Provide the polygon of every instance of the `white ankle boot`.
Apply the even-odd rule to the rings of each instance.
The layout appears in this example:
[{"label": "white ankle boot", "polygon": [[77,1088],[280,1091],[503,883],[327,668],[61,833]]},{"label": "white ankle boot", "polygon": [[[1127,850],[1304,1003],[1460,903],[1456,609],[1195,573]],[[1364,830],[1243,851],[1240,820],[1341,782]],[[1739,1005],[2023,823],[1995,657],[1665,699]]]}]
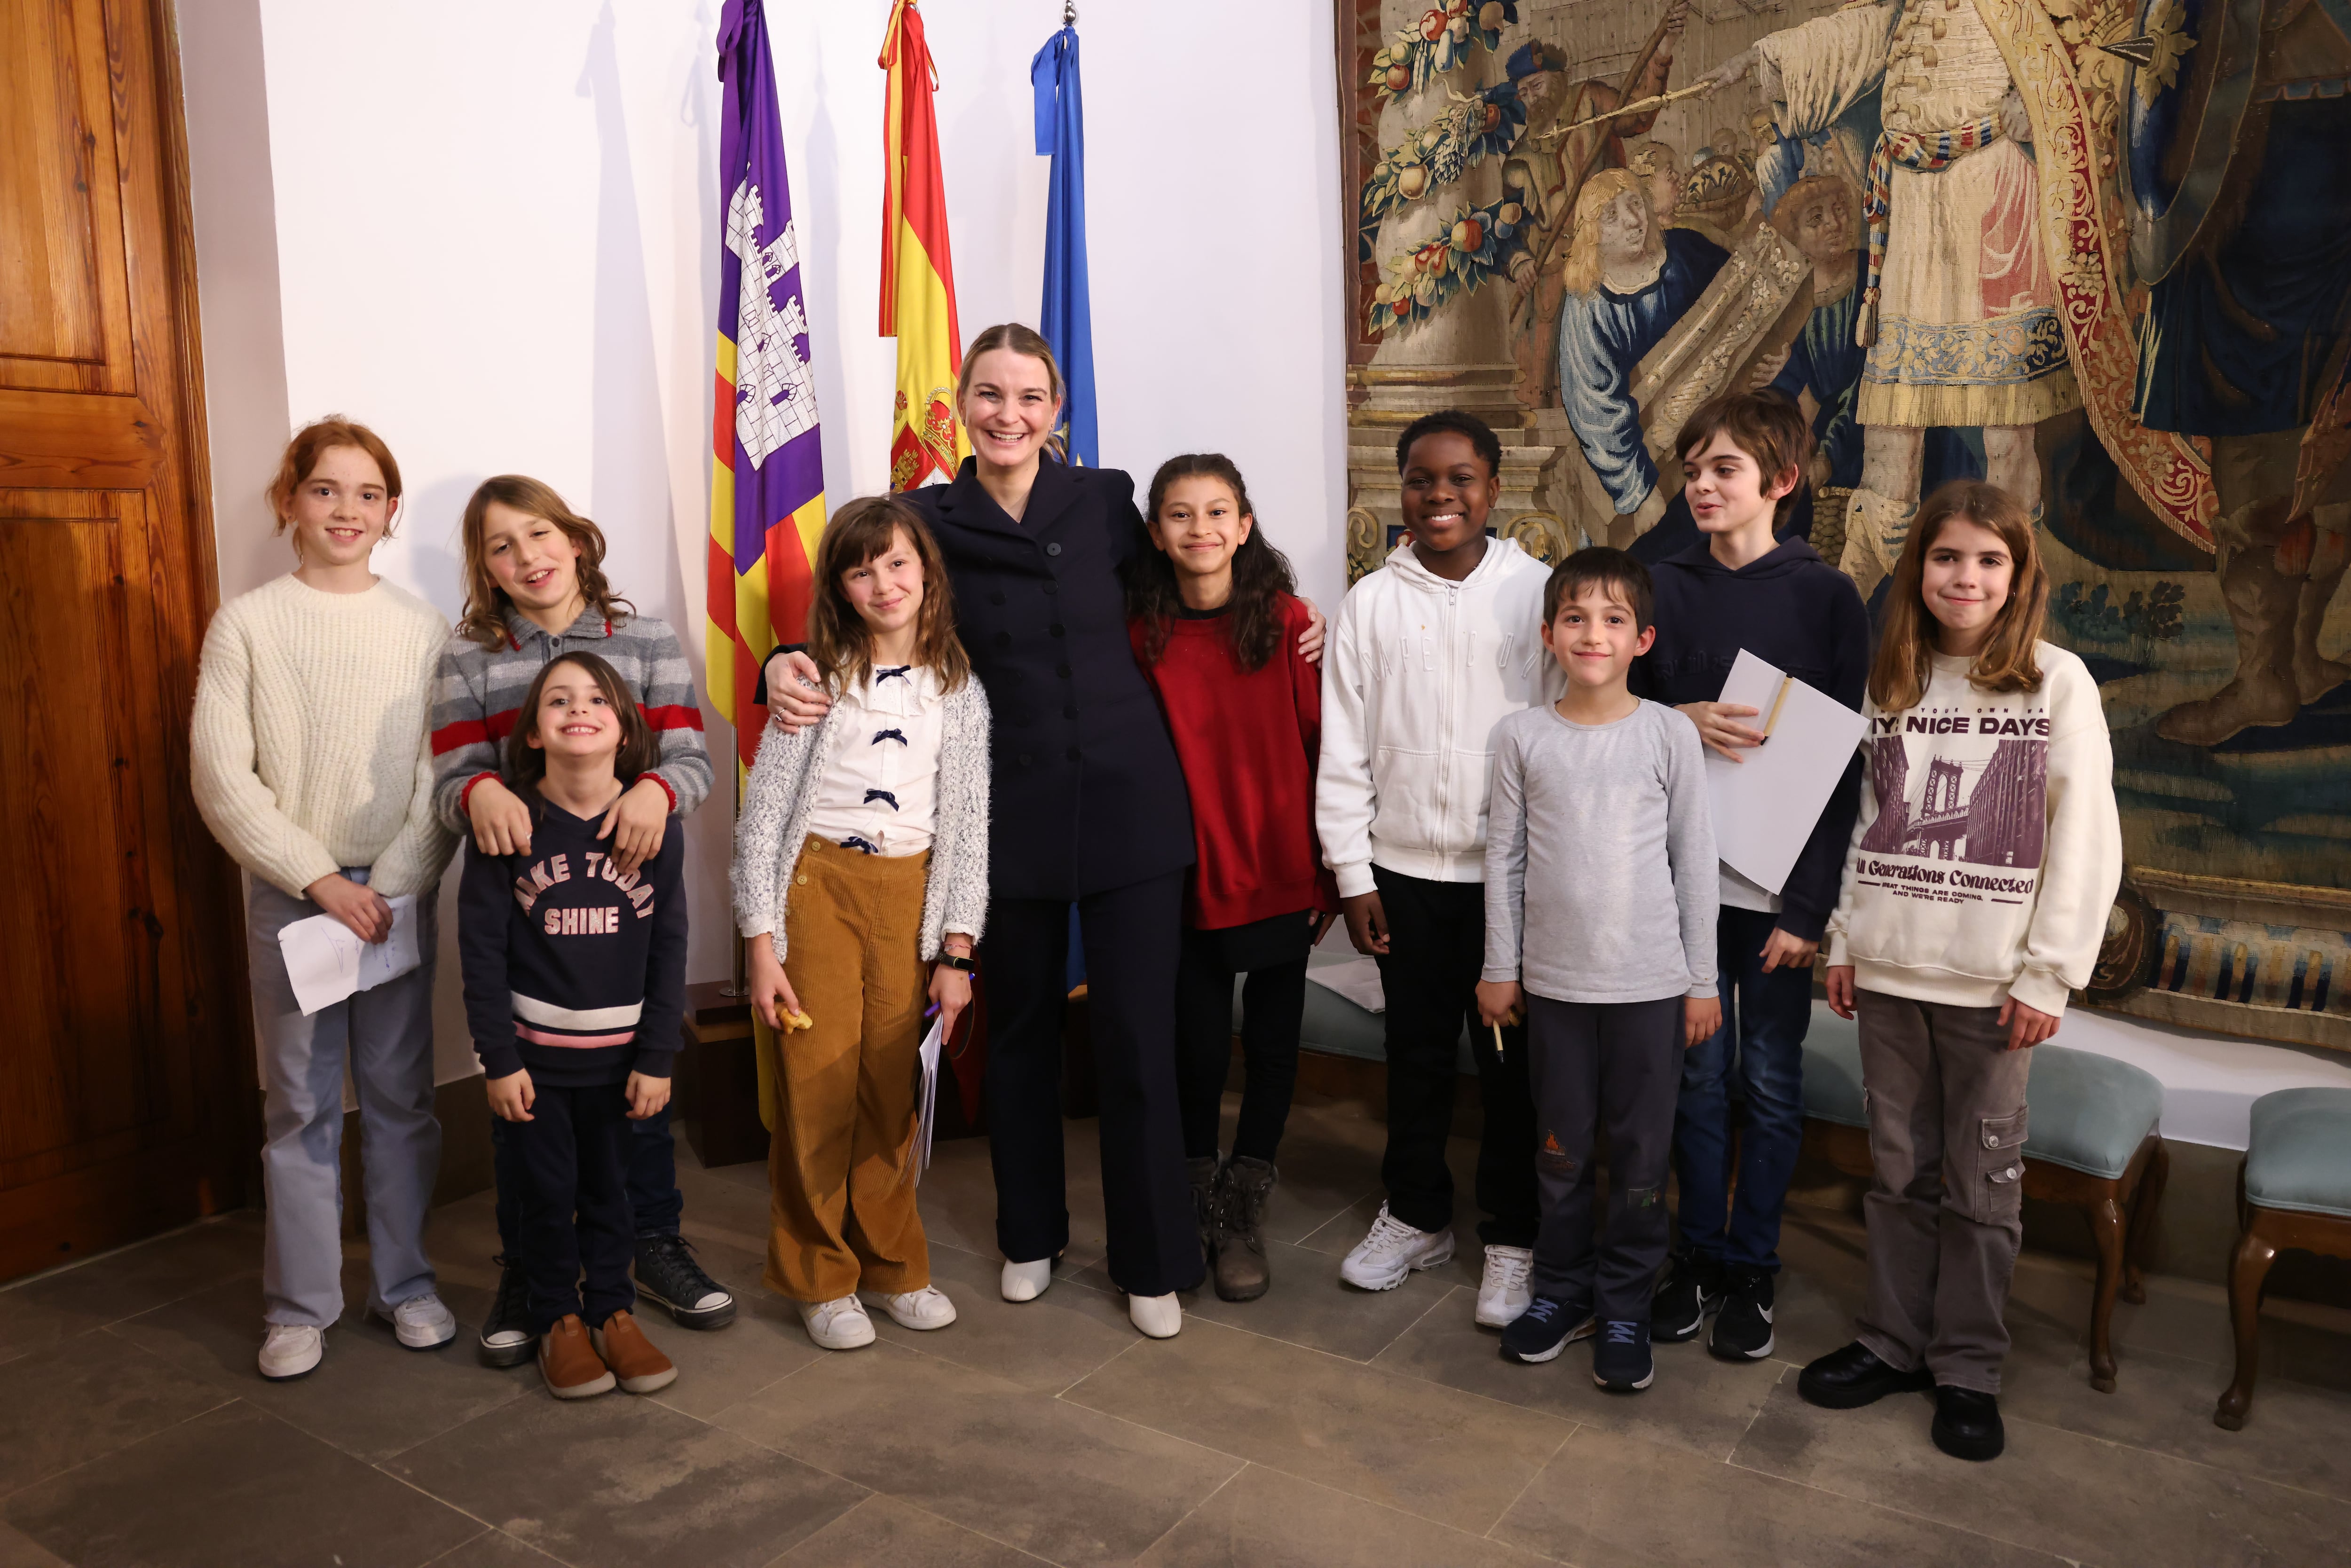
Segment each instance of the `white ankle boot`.
[{"label": "white ankle boot", "polygon": [[1176,1336],[1182,1327],[1183,1315],[1178,1297],[1173,1292],[1152,1297],[1130,1295],[1128,1299],[1130,1317],[1135,1327],[1147,1337],[1165,1339]]},{"label": "white ankle boot", "polygon": [[1051,1282],[1052,1260],[1046,1259],[1029,1262],[1005,1261],[1000,1277],[1000,1294],[1008,1302],[1024,1302],[1040,1296]]}]

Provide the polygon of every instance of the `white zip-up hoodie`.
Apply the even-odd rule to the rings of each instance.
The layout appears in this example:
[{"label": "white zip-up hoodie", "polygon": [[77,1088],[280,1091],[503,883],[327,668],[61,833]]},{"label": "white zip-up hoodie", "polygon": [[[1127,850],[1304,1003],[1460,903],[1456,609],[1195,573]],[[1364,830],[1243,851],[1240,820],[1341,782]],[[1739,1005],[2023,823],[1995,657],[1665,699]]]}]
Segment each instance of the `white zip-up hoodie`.
[{"label": "white zip-up hoodie", "polygon": [[1347,593],[1331,632],[1323,666],[1322,744],[1316,790],[1316,828],[1343,898],[1374,891],[1372,865],[1429,881],[1482,883],[1494,727],[1503,717],[1563,692],[1564,678],[1541,642],[1541,600],[1550,571],[1509,538],[1494,538],[1471,574],[1457,584],[1423,567],[1407,539]]}]

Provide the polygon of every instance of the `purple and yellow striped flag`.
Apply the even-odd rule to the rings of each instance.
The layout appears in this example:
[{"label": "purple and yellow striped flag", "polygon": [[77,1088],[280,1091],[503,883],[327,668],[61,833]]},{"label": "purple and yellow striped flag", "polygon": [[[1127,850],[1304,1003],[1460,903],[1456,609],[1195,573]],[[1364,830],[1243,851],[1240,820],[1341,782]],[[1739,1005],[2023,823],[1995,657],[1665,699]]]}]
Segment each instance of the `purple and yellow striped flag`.
[{"label": "purple and yellow striped flag", "polygon": [[810,363],[810,340],[762,0],[726,0],[718,31],[718,67],[725,86],[720,158],[723,246],[718,296],[711,527],[708,569],[707,678],[712,704],[736,726],[740,766],[751,764],[767,716],[754,700],[759,666],[778,643],[801,641],[810,599],[811,564],[826,516],[818,408]]}]

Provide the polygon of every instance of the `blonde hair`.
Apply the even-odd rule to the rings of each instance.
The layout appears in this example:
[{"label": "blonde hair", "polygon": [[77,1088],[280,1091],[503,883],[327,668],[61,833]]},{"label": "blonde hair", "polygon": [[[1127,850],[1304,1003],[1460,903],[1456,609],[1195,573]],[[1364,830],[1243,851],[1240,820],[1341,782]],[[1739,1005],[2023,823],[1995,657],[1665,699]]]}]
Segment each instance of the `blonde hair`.
[{"label": "blonde hair", "polygon": [[1562,284],[1568,292],[1588,298],[1598,289],[1603,274],[1599,230],[1601,215],[1622,195],[1629,193],[1636,196],[1650,225],[1655,226],[1655,214],[1639,177],[1626,169],[1612,168],[1597,172],[1587,180],[1577,196],[1573,217],[1573,235],[1562,271]]},{"label": "blonde hair", "polygon": [[[1066,409],[1066,386],[1050,344],[1036,330],[1018,322],[993,325],[975,336],[964,353],[957,380],[956,417],[963,421],[963,406],[967,398],[976,364],[984,354],[1001,350],[1042,362],[1057,408]],[[1058,460],[1067,462],[1067,445],[1059,429],[1046,440],[1047,450]]]},{"label": "blonde hair", "polygon": [[1858,248],[1861,237],[1857,221],[1861,204],[1850,183],[1838,175],[1814,175],[1799,179],[1782,194],[1768,221],[1775,231],[1792,245],[1795,244],[1804,208],[1812,203],[1834,195],[1844,200],[1848,231],[1846,237],[1849,248]]},{"label": "blonde hair", "polygon": [[1903,712],[1919,702],[1931,675],[1934,621],[1923,600],[1923,559],[1941,531],[1955,519],[1971,522],[1998,535],[2010,554],[2011,567],[2009,594],[1971,664],[1968,680],[1977,689],[1993,692],[2038,691],[2043,678],[2034,654],[2045,619],[2049,583],[2026,508],[2003,488],[1985,482],[1960,480],[1941,486],[1920,505],[1888,591],[1880,641],[1866,688],[1881,713]]},{"label": "blonde hair", "polygon": [[477,486],[465,506],[461,527],[465,601],[456,632],[486,648],[496,648],[508,637],[505,616],[512,602],[486,565],[486,533],[487,507],[495,502],[552,524],[577,548],[576,579],[586,606],[611,622],[634,617],[634,606],[612,591],[601,569],[607,547],[603,535],[592,521],[572,512],[558,493],[543,482],[518,474],[492,476]]}]

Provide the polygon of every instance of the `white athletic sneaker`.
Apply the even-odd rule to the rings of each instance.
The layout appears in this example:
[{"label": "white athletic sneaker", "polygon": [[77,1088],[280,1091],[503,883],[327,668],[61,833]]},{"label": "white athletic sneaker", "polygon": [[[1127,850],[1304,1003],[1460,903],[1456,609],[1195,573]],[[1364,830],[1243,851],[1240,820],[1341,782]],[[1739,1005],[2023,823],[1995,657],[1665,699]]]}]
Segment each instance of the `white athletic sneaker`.
[{"label": "white athletic sneaker", "polygon": [[821,1349],[847,1351],[872,1344],[875,1336],[872,1322],[854,1294],[821,1302],[795,1302],[810,1339]]},{"label": "white athletic sneaker", "polygon": [[1005,1261],[1000,1277],[1000,1292],[1004,1300],[1010,1302],[1021,1302],[1032,1300],[1042,1294],[1051,1281],[1052,1259],[1025,1262]]},{"label": "white athletic sneaker", "polygon": [[323,1333],[318,1326],[269,1324],[264,1343],[258,1354],[258,1371],[264,1378],[275,1381],[289,1380],[308,1375],[320,1362],[323,1352]]},{"label": "white athletic sneaker", "polygon": [[1128,1302],[1131,1321],[1139,1331],[1149,1338],[1163,1339],[1174,1337],[1180,1332],[1183,1317],[1179,1298],[1173,1292],[1152,1297],[1128,1296]]},{"label": "white athletic sneaker", "polygon": [[1527,1311],[1531,1301],[1530,1281],[1532,1259],[1532,1249],[1488,1244],[1484,1249],[1483,1275],[1477,1301],[1476,1322],[1481,1326],[1506,1327]]},{"label": "white athletic sneaker", "polygon": [[935,1288],[927,1286],[918,1291],[892,1294],[860,1291],[859,1301],[880,1307],[897,1325],[910,1330],[927,1331],[944,1328],[956,1322],[957,1312],[951,1299]]},{"label": "white athletic sneaker", "polygon": [[1450,1228],[1432,1232],[1421,1231],[1392,1217],[1384,1202],[1367,1235],[1348,1255],[1341,1266],[1343,1281],[1367,1291],[1384,1291],[1399,1286],[1412,1270],[1436,1268],[1452,1259],[1456,1246]]},{"label": "white athletic sneaker", "polygon": [[455,1317],[436,1295],[429,1292],[388,1308],[377,1303],[372,1309],[376,1315],[392,1323],[401,1344],[413,1350],[434,1349],[452,1342],[457,1330]]}]

